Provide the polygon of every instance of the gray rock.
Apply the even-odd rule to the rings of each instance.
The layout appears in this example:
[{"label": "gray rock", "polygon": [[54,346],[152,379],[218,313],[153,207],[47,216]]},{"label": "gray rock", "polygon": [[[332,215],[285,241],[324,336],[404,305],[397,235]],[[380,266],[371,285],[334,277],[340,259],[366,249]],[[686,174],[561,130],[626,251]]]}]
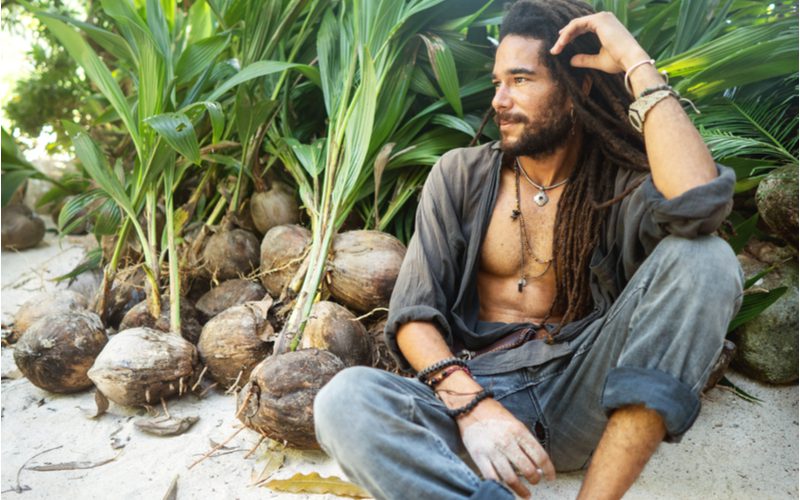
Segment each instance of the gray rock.
[{"label": "gray rock", "polygon": [[798,167],[794,165],[787,165],[771,172],[760,183],[756,193],[756,201],[761,219],[782,239],[797,247],[798,243]]},{"label": "gray rock", "polygon": [[[756,318],[743,325],[733,332],[731,339],[736,343],[738,350],[732,365],[734,368],[759,381],[775,384],[786,384],[798,380],[798,265],[796,259],[776,265],[776,269],[754,285],[769,290],[783,286],[789,287],[785,294]],[[751,276],[765,266],[750,256],[743,255],[739,257],[746,275]]]}]

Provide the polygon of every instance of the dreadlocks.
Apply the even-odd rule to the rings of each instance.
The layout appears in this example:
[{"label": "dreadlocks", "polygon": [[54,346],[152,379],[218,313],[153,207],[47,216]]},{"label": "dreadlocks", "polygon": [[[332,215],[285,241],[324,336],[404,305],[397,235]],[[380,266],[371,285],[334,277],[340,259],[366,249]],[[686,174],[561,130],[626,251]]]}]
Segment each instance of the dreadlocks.
[{"label": "dreadlocks", "polygon": [[[606,209],[629,194],[638,184],[633,184],[614,198],[615,180],[619,169],[645,172],[649,170],[641,136],[629,125],[626,111],[633,98],[625,91],[622,76],[570,66],[570,59],[577,53],[596,54],[600,49],[599,39],[592,33],[583,34],[566,47],[558,56],[552,56],[548,51],[558,38],[558,31],[573,19],[595,13],[592,7],[580,0],[520,0],[511,6],[501,26],[500,37],[515,35],[544,41],[539,59],[545,62],[557,84],[564,87],[574,106],[577,123],[583,127],[584,137],[580,158],[558,203],[553,239],[557,292],[549,314],[561,313],[563,325],[587,315],[593,306],[589,283],[589,261],[603,228]],[[582,91],[582,84],[587,78],[592,85],[588,96]]]}]

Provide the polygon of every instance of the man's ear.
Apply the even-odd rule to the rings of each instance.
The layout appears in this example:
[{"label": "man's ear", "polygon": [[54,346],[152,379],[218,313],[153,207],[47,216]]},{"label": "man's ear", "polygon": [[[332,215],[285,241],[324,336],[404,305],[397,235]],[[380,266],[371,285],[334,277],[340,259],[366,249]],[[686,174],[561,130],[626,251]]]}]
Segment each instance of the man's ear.
[{"label": "man's ear", "polygon": [[591,90],[592,86],[592,81],[589,75],[585,75],[583,80],[581,88],[584,95],[588,96]]}]

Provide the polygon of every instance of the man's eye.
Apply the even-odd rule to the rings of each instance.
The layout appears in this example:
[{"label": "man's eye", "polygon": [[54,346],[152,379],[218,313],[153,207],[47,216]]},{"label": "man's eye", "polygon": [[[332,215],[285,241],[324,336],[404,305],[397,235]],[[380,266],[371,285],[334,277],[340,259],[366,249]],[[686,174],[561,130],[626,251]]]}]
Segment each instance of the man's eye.
[{"label": "man's eye", "polygon": [[498,81],[493,81],[492,84],[495,88],[498,88],[500,86],[500,82]]},{"label": "man's eye", "polygon": [[527,81],[527,79],[523,77],[516,77],[515,76],[514,81],[517,84],[521,84]]}]

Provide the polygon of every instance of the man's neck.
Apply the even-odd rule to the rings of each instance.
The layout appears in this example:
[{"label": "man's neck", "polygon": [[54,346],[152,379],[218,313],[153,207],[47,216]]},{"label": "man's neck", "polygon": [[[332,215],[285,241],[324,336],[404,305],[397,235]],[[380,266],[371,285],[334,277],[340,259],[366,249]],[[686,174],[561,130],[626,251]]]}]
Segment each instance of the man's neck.
[{"label": "man's neck", "polygon": [[567,140],[565,144],[557,149],[551,154],[545,157],[535,157],[523,156],[519,157],[519,161],[520,165],[534,182],[543,186],[549,186],[557,183],[569,177],[577,162],[580,149],[580,133],[576,133]]}]

